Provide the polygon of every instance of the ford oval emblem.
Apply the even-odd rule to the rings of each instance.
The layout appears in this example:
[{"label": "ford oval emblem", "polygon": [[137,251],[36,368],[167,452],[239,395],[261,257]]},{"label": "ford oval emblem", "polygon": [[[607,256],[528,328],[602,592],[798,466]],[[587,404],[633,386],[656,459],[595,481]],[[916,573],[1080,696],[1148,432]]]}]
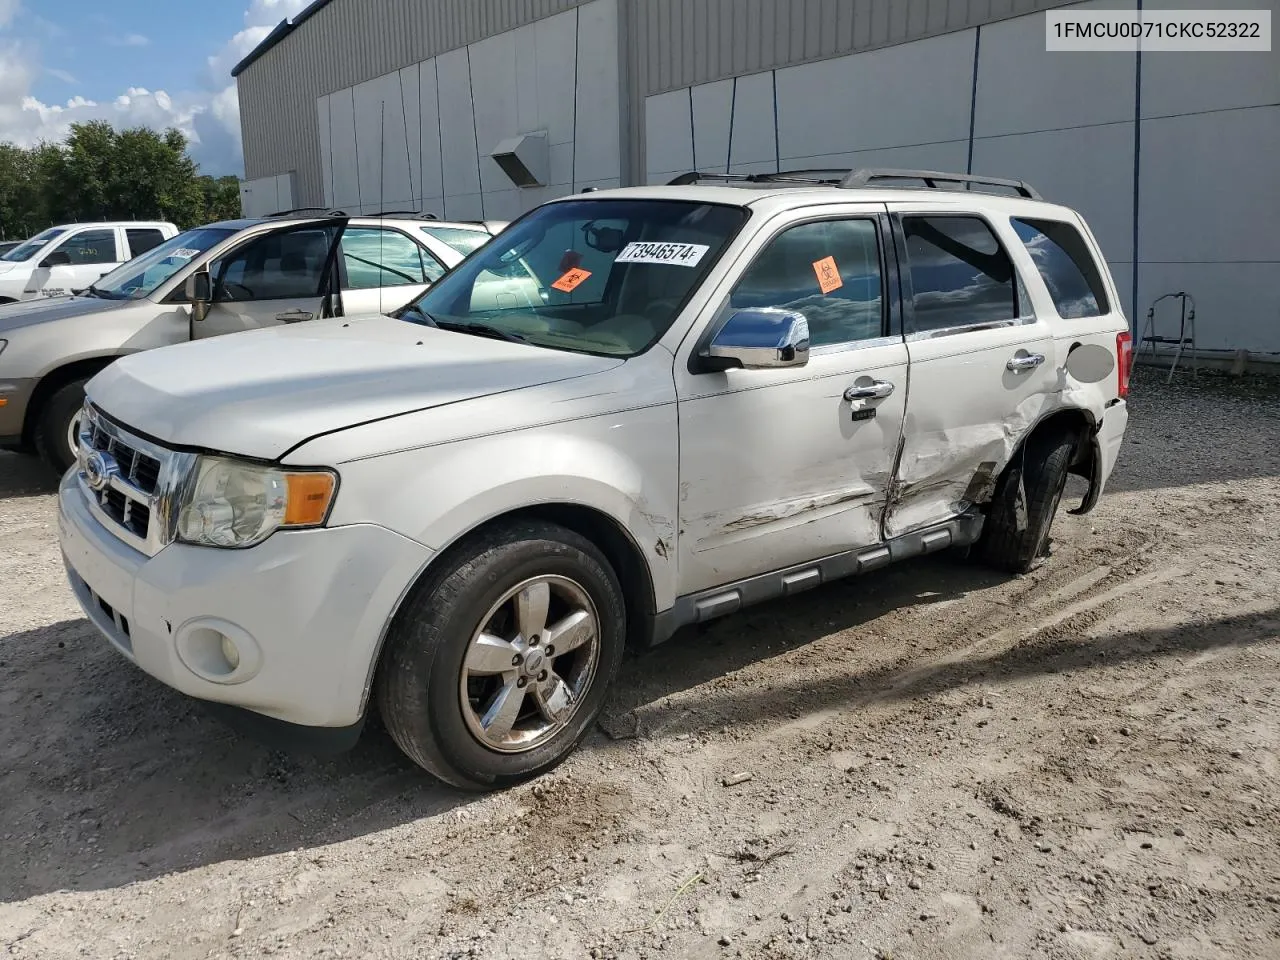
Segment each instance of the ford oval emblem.
[{"label": "ford oval emblem", "polygon": [[99,492],[107,488],[113,475],[117,472],[117,465],[114,459],[101,451],[94,450],[84,460],[84,474],[87,485],[93,490]]}]

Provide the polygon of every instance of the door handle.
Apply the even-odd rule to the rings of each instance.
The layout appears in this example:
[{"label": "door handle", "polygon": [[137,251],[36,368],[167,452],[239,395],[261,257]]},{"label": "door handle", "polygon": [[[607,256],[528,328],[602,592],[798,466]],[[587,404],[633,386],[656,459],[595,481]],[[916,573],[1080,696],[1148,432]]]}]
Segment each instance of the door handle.
[{"label": "door handle", "polygon": [[1031,370],[1036,368],[1045,361],[1044,355],[1038,354],[1028,354],[1026,355],[1016,356],[1008,360],[1006,364],[1007,370],[1014,372],[1022,372]]},{"label": "door handle", "polygon": [[891,395],[894,390],[894,384],[884,381],[877,380],[866,386],[852,386],[846,389],[843,396],[846,401],[851,401],[873,399],[882,399]]},{"label": "door handle", "polygon": [[300,309],[294,309],[276,314],[276,319],[285,323],[291,323],[311,320],[315,315],[311,312]]}]

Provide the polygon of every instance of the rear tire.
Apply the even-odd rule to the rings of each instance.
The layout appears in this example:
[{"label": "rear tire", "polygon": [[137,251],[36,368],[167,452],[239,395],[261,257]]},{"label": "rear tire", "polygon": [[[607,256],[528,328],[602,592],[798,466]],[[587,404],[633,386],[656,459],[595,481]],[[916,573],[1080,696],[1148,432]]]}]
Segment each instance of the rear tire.
[{"label": "rear tire", "polygon": [[61,387],[47,399],[39,412],[34,439],[38,453],[60,476],[66,472],[76,460],[76,451],[71,434],[79,419],[84,402],[87,379],[80,379]]},{"label": "rear tire", "polygon": [[538,776],[560,763],[578,744],[596,720],[621,661],[625,644],[626,604],[617,577],[600,551],[590,541],[556,524],[528,521],[482,533],[464,545],[417,586],[393,623],[375,682],[378,707],[388,732],[408,757],[439,779],[469,791],[493,789]]},{"label": "rear tire", "polygon": [[[1072,435],[1060,433],[1042,438],[1032,437],[1001,478],[991,505],[978,546],[978,556],[986,564],[1009,573],[1024,574],[1034,569],[1048,553],[1050,529],[1064,490],[1076,440]],[[1023,530],[1018,530],[1017,507],[1020,480],[1025,491],[1026,521]]]}]

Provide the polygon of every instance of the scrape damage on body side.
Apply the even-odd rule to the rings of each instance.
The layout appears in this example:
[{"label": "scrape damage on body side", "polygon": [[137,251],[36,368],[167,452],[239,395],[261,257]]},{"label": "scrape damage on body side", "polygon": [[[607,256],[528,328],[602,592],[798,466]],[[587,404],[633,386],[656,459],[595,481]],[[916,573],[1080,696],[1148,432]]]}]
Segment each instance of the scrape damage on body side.
[{"label": "scrape damage on body side", "polygon": [[[1029,396],[999,422],[982,423],[935,431],[920,430],[912,435],[912,447],[903,457],[888,500],[884,528],[887,539],[945,520],[989,499],[999,478],[1021,441],[1041,418],[1060,409],[1093,407],[1097,403],[1086,391],[1067,388],[1053,394]],[[908,419],[908,430],[918,429]]]}]

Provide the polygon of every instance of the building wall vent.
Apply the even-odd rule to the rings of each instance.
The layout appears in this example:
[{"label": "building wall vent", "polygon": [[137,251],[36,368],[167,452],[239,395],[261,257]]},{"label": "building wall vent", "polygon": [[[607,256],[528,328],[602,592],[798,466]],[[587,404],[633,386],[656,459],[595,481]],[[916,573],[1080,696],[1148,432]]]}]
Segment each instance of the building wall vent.
[{"label": "building wall vent", "polygon": [[542,131],[505,139],[489,154],[511,181],[518,187],[532,187],[545,186],[548,180],[549,160],[549,151],[546,131]]}]

